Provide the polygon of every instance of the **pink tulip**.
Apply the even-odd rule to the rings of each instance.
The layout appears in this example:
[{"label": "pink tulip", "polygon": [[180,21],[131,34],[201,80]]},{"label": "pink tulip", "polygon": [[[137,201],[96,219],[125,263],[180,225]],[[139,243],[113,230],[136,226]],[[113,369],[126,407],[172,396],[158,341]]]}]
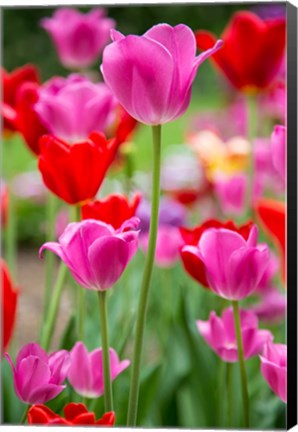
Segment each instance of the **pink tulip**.
[{"label": "pink tulip", "polygon": [[182,24],[172,27],[167,24],[159,24],[151,28],[142,36],[130,35],[126,37],[117,31],[112,30],[111,35],[113,42],[104,49],[101,70],[105,81],[126,111],[133,117],[143,123],[151,125],[163,124],[174,120],[184,114],[190,102],[192,84],[199,66],[222,46],[222,41],[217,41],[214,46],[196,57],[196,44],[194,34],[190,28]]},{"label": "pink tulip", "polygon": [[14,384],[15,391],[19,399],[28,404],[43,404],[56,397],[66,386],[62,384],[66,378],[68,372],[70,361],[69,353],[64,350],[55,352],[49,355],[36,343],[29,343],[21,349],[17,357],[15,367],[8,353],[5,353],[5,356],[11,366],[13,374]]},{"label": "pink tulip", "polygon": [[287,403],[287,346],[283,344],[277,344],[269,343],[265,345],[262,355],[260,356],[261,362],[261,372],[270,387],[278,396],[283,402]]},{"label": "pink tulip", "polygon": [[[230,307],[223,311],[221,319],[214,311],[211,312],[208,321],[197,320],[197,325],[199,332],[205,340],[221,359],[227,362],[238,362],[238,353],[236,336],[234,324],[233,309]],[[258,330],[258,320],[256,316],[252,311],[240,310],[240,317],[244,354],[245,360],[261,353],[265,343],[272,341],[273,337],[269,330]]]},{"label": "pink tulip", "polygon": [[[102,367],[102,348],[96,349],[89,353],[88,352],[85,346],[82,342],[77,342],[70,352],[70,357],[71,359],[70,366],[67,378],[70,383],[77,393],[88,398],[96,398],[104,394],[104,381]],[[119,361],[117,353],[110,347],[110,361],[111,379],[113,380],[124,370],[130,365],[130,361],[128,360]]]},{"label": "pink tulip", "polygon": [[272,289],[273,281],[277,274],[280,269],[280,260],[270,249],[269,254],[269,261],[265,271],[261,279],[255,292],[256,293],[261,294],[261,295],[266,293]]},{"label": "pink tulip", "polygon": [[273,164],[283,181],[286,182],[286,128],[280,125],[276,125],[271,137],[272,149],[271,147],[272,152],[272,156]]},{"label": "pink tulip", "polygon": [[41,120],[51,133],[61,139],[74,142],[86,139],[90,133],[96,131],[101,132],[105,132],[115,119],[115,109],[117,102],[108,88],[104,83],[94,84],[85,77],[77,74],[71,74],[67,78],[55,77],[51,79],[40,89],[38,102],[35,104],[34,108]]},{"label": "pink tulip", "polygon": [[280,293],[278,289],[272,288],[265,292],[261,299],[260,303],[256,305],[251,308],[258,317],[258,318],[267,323],[272,324],[277,323],[284,320],[286,315],[286,307],[287,305],[286,296]]},{"label": "pink tulip", "polygon": [[59,238],[59,242],[49,242],[44,244],[40,249],[39,253],[41,258],[44,249],[52,250],[68,267],[74,278],[82,287],[92,290],[97,290],[102,291],[111,288],[121,276],[126,267],[137,251],[138,245],[138,236],[139,232],[134,230],[139,226],[139,218],[133,217],[123,223],[120,229],[116,230],[110,225],[100,221],[89,219],[76,223],[72,223],[68,225],[63,233]]},{"label": "pink tulip", "polygon": [[197,246],[185,246],[184,250],[198,258],[202,261],[209,287],[218,295],[229,300],[240,300],[250,295],[258,286],[266,270],[269,259],[269,251],[267,245],[257,245],[257,238],[258,234],[257,227],[253,226],[246,241],[239,233],[223,228],[211,228],[204,231]]},{"label": "pink tulip", "polygon": [[105,45],[108,43],[110,30],[115,27],[115,20],[105,17],[105,10],[98,8],[92,10],[85,14],[71,8],[59,8],[54,14],[52,18],[46,18],[41,21],[41,25],[51,36],[56,47],[61,62],[66,68],[75,69],[79,69],[86,68],[93,64],[99,57]]},{"label": "pink tulip", "polygon": [[[180,233],[178,228],[173,226],[161,225],[158,229],[155,258],[156,265],[162,268],[168,268],[174,266],[179,257],[179,250],[183,243]],[[149,238],[149,234],[148,232],[140,236],[140,246],[142,250],[146,253],[148,248]]]},{"label": "pink tulip", "polygon": [[247,179],[246,175],[240,173],[232,176],[227,176],[222,174],[216,176],[214,183],[215,188],[215,192],[219,200],[220,205],[222,210],[224,214],[229,215],[242,215],[244,211],[245,207],[245,203],[247,184]]}]

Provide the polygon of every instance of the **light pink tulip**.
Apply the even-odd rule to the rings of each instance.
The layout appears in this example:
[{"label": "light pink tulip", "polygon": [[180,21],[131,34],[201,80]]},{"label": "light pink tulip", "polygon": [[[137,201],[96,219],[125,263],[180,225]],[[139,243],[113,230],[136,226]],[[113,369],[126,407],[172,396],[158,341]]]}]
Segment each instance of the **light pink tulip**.
[{"label": "light pink tulip", "polygon": [[139,224],[139,219],[134,217],[123,223],[117,231],[112,226],[100,221],[89,219],[76,223],[72,223],[68,225],[63,233],[59,238],[59,242],[49,242],[44,244],[40,249],[39,253],[41,258],[44,249],[52,250],[68,267],[74,278],[82,287],[92,290],[106,290],[112,287],[121,276],[126,267],[137,251],[138,245],[138,236],[139,232],[135,231]]},{"label": "light pink tulip", "polygon": [[49,355],[36,343],[29,343],[22,348],[19,352],[16,361],[16,365],[14,365],[8,353],[5,353],[5,356],[11,366],[13,374],[15,391],[19,399],[28,404],[43,404],[56,397],[66,386],[62,384],[66,378],[70,363],[70,357],[68,352],[64,350],[55,352]]},{"label": "light pink tulip", "polygon": [[247,178],[245,174],[238,173],[231,176],[227,176],[222,174],[216,176],[214,183],[215,189],[221,208],[224,214],[229,215],[239,215],[243,214],[245,207],[245,201],[247,185]]},{"label": "light pink tulip", "polygon": [[240,300],[250,295],[258,286],[268,265],[269,259],[269,251],[267,245],[257,245],[257,238],[258,234],[257,227],[253,226],[246,241],[239,233],[223,228],[211,228],[204,231],[197,246],[185,246],[183,249],[201,260],[204,266],[205,273],[210,289],[220,296],[229,300]]},{"label": "light pink tulip", "polygon": [[105,17],[105,10],[100,8],[94,9],[85,14],[71,8],[59,8],[54,14],[52,18],[46,18],[41,21],[41,25],[51,36],[55,45],[61,62],[66,68],[75,69],[82,69],[90,66],[98,59],[104,47],[109,41],[110,30],[115,27],[115,20]]},{"label": "light pink tulip", "polygon": [[271,147],[272,152],[272,156],[273,164],[283,181],[286,182],[286,128],[280,125],[276,125],[271,137],[272,149]]},{"label": "light pink tulip", "polygon": [[[103,364],[102,353],[102,349],[100,348],[96,349],[89,353],[88,352],[85,346],[82,342],[77,342],[70,353],[71,362],[67,378],[70,383],[77,393],[88,398],[96,398],[104,394],[104,390]],[[126,360],[120,361],[116,352],[110,347],[110,363],[111,379],[112,381],[124,370],[130,365],[130,361]]]},{"label": "light pink tulip", "polygon": [[[156,265],[162,268],[168,268],[174,266],[179,257],[179,250],[183,243],[178,227],[164,225],[160,225],[158,229],[156,248],[155,255],[155,261]],[[148,248],[149,238],[149,234],[148,232],[140,236],[140,246],[144,253],[146,253]]]},{"label": "light pink tulip", "polygon": [[68,78],[55,77],[49,80],[39,91],[39,99],[34,108],[41,120],[51,133],[61,139],[74,142],[86,139],[90,133],[96,131],[105,132],[115,119],[115,109],[117,102],[108,87],[103,83],[94,84],[85,77],[77,74],[71,74]]},{"label": "light pink tulip", "polygon": [[[221,319],[214,311],[211,312],[208,321],[197,320],[197,325],[199,332],[205,340],[221,359],[227,362],[238,362],[238,353],[237,342],[234,323],[233,311],[231,306],[223,311]],[[256,316],[252,311],[240,310],[240,317],[244,354],[245,359],[247,359],[261,353],[265,343],[272,341],[273,337],[269,330],[258,330],[258,320]]]},{"label": "light pink tulip", "polygon": [[196,57],[196,43],[194,35],[190,28],[182,24],[172,27],[167,24],[159,24],[151,28],[142,36],[130,35],[126,37],[117,31],[112,30],[111,35],[113,42],[104,49],[101,70],[105,81],[126,111],[133,117],[143,123],[151,125],[163,124],[174,120],[184,114],[190,103],[192,84],[199,66],[222,46],[222,41],[218,41],[213,47]]},{"label": "light pink tulip", "polygon": [[269,343],[265,345],[262,355],[260,356],[261,362],[261,372],[270,387],[278,396],[283,402],[287,403],[287,346],[283,344],[277,344]]},{"label": "light pink tulip", "polygon": [[285,320],[287,303],[286,296],[280,293],[278,289],[272,288],[266,291],[262,297],[260,303],[252,307],[251,310],[253,310],[258,317],[260,319],[265,322],[272,324],[280,322]]}]

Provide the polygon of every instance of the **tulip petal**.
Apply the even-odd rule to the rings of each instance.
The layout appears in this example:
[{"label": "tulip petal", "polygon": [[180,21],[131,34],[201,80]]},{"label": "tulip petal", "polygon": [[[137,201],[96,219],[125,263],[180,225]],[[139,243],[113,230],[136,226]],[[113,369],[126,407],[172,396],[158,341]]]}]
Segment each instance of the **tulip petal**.
[{"label": "tulip petal", "polygon": [[82,342],[77,342],[70,352],[70,357],[71,361],[70,366],[68,373],[68,379],[70,383],[77,393],[81,395],[86,397],[90,397],[90,392],[92,381],[92,373],[91,366],[88,353],[86,348]]}]

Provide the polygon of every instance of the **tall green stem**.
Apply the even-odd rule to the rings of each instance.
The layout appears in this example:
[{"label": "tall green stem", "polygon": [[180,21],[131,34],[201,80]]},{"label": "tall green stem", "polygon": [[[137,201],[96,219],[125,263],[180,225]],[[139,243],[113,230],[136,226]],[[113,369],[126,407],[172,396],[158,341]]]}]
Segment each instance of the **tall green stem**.
[{"label": "tall green stem", "polygon": [[51,341],[54,333],[55,325],[57,317],[58,309],[60,302],[62,291],[66,278],[68,268],[66,266],[62,261],[60,264],[58,275],[57,277],[48,311],[42,331],[40,342],[41,346],[47,351],[50,347]]},{"label": "tall green stem", "polygon": [[233,425],[233,368],[232,370],[233,364],[227,362],[226,365],[226,377],[227,397],[227,425],[230,429]]},{"label": "tall green stem", "polygon": [[104,393],[105,411],[113,411],[113,402],[112,389],[110,369],[110,363],[109,342],[108,329],[107,316],[106,291],[98,291],[99,307],[99,312],[101,331],[102,346],[103,358],[103,364],[104,386]]},{"label": "tall green stem", "polygon": [[249,401],[247,385],[247,381],[245,365],[243,345],[242,337],[241,332],[241,327],[238,301],[232,301],[234,317],[234,322],[236,333],[238,352],[238,356],[240,369],[240,373],[242,389],[243,408],[244,422],[244,427],[249,429]]},{"label": "tall green stem", "polygon": [[136,426],[138,404],[140,373],[144,334],[144,330],[145,326],[149,291],[155,254],[158,223],[159,208],[160,188],[160,169],[161,147],[161,126],[152,126],[153,140],[153,156],[152,187],[152,193],[151,216],[150,223],[149,242],[141,288],[137,315],[135,341],[132,367],[132,371],[130,393],[128,411],[127,426]]},{"label": "tall green stem", "polygon": [[249,179],[248,181],[246,202],[248,211],[251,212],[252,208],[253,187],[254,179],[254,154],[253,141],[257,135],[257,115],[256,94],[249,94],[247,97],[247,117],[248,115],[247,124],[247,136],[250,143],[250,150],[248,171],[248,175]]}]

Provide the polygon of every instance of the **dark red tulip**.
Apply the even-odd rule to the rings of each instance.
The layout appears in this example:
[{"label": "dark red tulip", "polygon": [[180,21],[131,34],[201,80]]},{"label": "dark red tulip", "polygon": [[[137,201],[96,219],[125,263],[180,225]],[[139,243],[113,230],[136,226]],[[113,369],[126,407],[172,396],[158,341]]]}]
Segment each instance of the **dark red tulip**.
[{"label": "dark red tulip", "polygon": [[89,425],[93,425],[101,427],[113,427],[115,420],[115,416],[114,412],[106,412],[100,419],[96,420],[94,412],[89,412],[85,405],[81,403],[69,403],[64,408],[64,418],[55,413],[45,405],[33,405],[28,412],[28,424],[43,425],[57,425],[74,426],[79,425],[84,426]]},{"label": "dark red tulip", "polygon": [[120,228],[124,221],[134,216],[141,199],[141,194],[136,193],[130,203],[126,196],[119,194],[113,194],[106,197],[105,199],[87,203],[82,208],[82,219],[94,219],[102,221],[111,225],[116,229]]},{"label": "dark red tulip", "polygon": [[3,331],[2,348],[2,352],[4,352],[9,344],[12,334],[14,327],[15,322],[16,312],[18,297],[18,291],[14,287],[6,263],[1,258],[2,287],[2,312],[3,326],[2,324]]},{"label": "dark red tulip", "polygon": [[273,239],[277,246],[281,254],[283,275],[284,281],[286,278],[285,258],[286,248],[285,242],[286,230],[286,207],[285,203],[276,200],[263,198],[258,201],[255,208],[257,215],[260,220],[263,227],[267,234]]},{"label": "dark red tulip", "polygon": [[[267,88],[272,82],[278,73],[282,62],[285,49],[286,31],[285,32],[286,22],[284,17],[279,18],[263,20],[254,13],[246,11],[241,11],[234,14],[232,18],[221,37],[224,42],[224,46],[212,56],[211,60],[217,67],[236,88],[243,91],[254,91]],[[204,50],[212,47],[218,37],[207,31],[196,31],[196,40],[199,49]]]},{"label": "dark red tulip", "polygon": [[193,229],[189,229],[182,227],[180,229],[180,233],[185,244],[180,250],[180,254],[182,259],[183,265],[185,269],[194,279],[205,287],[209,288],[205,272],[205,267],[202,261],[198,257],[191,253],[186,250],[185,246],[197,246],[198,243],[204,231],[210,228],[225,228],[234,231],[238,233],[246,240],[248,239],[253,223],[249,222],[239,227],[236,226],[233,221],[222,222],[214,219],[215,220],[211,219],[206,221],[202,224],[198,226]]},{"label": "dark red tulip", "polygon": [[87,140],[71,144],[61,140],[51,135],[45,135],[39,140],[40,148],[40,153],[38,161],[38,166],[45,184],[50,191],[69,204],[81,204],[86,201],[94,198],[104,178],[109,167],[114,159],[117,148],[117,143],[115,139],[107,140],[103,133],[92,132]]},{"label": "dark red tulip", "polygon": [[2,97],[1,108],[1,112],[3,119],[3,126],[4,130],[16,131],[17,112],[16,111],[16,104],[19,90],[23,84],[29,82],[36,83],[40,83],[39,75],[37,70],[35,66],[28,64],[16,69],[9,74],[4,68],[1,68],[1,73],[3,93]]}]

